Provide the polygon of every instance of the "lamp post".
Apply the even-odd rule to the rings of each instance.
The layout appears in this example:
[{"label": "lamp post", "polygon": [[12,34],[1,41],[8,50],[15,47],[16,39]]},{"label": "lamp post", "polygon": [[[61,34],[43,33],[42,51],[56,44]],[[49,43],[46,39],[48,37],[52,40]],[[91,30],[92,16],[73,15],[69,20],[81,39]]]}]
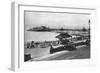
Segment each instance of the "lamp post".
[{"label": "lamp post", "polygon": [[90,22],[91,24],[90,18],[88,22],[89,26],[89,32],[88,30],[89,34],[89,41],[90,39]]}]

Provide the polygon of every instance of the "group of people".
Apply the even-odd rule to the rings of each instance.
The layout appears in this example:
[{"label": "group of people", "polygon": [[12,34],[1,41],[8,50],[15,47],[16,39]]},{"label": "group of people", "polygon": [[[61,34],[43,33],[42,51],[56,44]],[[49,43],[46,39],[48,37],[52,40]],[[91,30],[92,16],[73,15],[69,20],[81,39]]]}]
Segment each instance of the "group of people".
[{"label": "group of people", "polygon": [[25,43],[25,45],[24,45],[26,49],[31,48],[36,48],[40,47],[41,48],[45,48],[51,45],[52,44],[54,46],[58,45],[59,43],[58,39],[57,41],[49,41],[37,42],[32,41],[30,42]]}]

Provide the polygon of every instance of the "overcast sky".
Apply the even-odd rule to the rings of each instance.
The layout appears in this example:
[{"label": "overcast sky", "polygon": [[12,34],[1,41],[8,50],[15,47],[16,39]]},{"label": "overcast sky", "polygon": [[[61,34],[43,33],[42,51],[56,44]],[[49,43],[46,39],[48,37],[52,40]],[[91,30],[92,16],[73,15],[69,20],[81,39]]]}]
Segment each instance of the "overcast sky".
[{"label": "overcast sky", "polygon": [[25,12],[25,25],[32,25],[32,27],[43,26],[45,26],[53,28],[65,28],[69,29],[67,28],[71,29],[75,28],[76,29],[82,29],[83,27],[88,28],[89,27],[88,22],[89,18],[90,20],[90,15],[84,14],[76,14],[62,13],[57,13],[43,12],[36,12],[32,11],[34,12],[26,11]]}]

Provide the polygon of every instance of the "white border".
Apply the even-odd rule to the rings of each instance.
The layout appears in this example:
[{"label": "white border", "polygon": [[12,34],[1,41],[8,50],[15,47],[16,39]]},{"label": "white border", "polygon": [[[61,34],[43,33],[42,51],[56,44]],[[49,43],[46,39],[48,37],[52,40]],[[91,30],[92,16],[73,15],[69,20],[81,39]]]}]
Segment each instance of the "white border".
[{"label": "white border", "polygon": [[78,6],[80,7],[71,5],[69,7],[69,5],[65,7],[49,6],[31,5],[33,4],[29,3],[31,4],[26,3],[28,4],[22,3],[16,3],[18,2],[12,4],[12,11],[13,15],[12,20],[12,32],[13,30],[12,35],[13,39],[12,40],[12,61],[11,68],[16,71],[21,70],[25,70],[38,69],[42,69],[53,68],[57,67],[61,68],[60,67],[79,66],[92,65],[96,63],[96,50],[94,48],[96,47],[94,47],[95,45],[94,44],[96,43],[92,42],[91,41],[92,46],[91,44],[91,59],[74,60],[70,60],[56,61],[50,61],[34,62],[24,62],[24,37],[23,39],[24,35],[24,10],[42,11],[46,11],[61,12],[67,12],[82,13],[90,13],[91,15],[91,37],[92,35],[91,39],[92,41],[96,38],[94,37],[93,36],[95,29],[93,29],[96,23],[96,8],[92,7],[88,7],[84,6],[86,7]]}]

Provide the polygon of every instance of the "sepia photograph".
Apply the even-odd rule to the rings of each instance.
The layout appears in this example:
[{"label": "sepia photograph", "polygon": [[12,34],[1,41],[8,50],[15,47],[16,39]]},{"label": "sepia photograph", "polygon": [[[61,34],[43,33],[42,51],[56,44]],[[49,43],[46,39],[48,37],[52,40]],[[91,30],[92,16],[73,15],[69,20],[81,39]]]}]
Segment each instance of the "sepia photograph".
[{"label": "sepia photograph", "polygon": [[24,62],[42,61],[47,61],[62,60],[66,60],[83,59],[90,59],[91,55],[89,54],[91,54],[90,49],[91,51],[90,42],[90,33],[91,27],[90,29],[91,21],[91,17],[90,19],[91,14],[89,13],[84,13],[66,12],[62,12],[44,11],[37,11],[25,10],[24,13]]}]

